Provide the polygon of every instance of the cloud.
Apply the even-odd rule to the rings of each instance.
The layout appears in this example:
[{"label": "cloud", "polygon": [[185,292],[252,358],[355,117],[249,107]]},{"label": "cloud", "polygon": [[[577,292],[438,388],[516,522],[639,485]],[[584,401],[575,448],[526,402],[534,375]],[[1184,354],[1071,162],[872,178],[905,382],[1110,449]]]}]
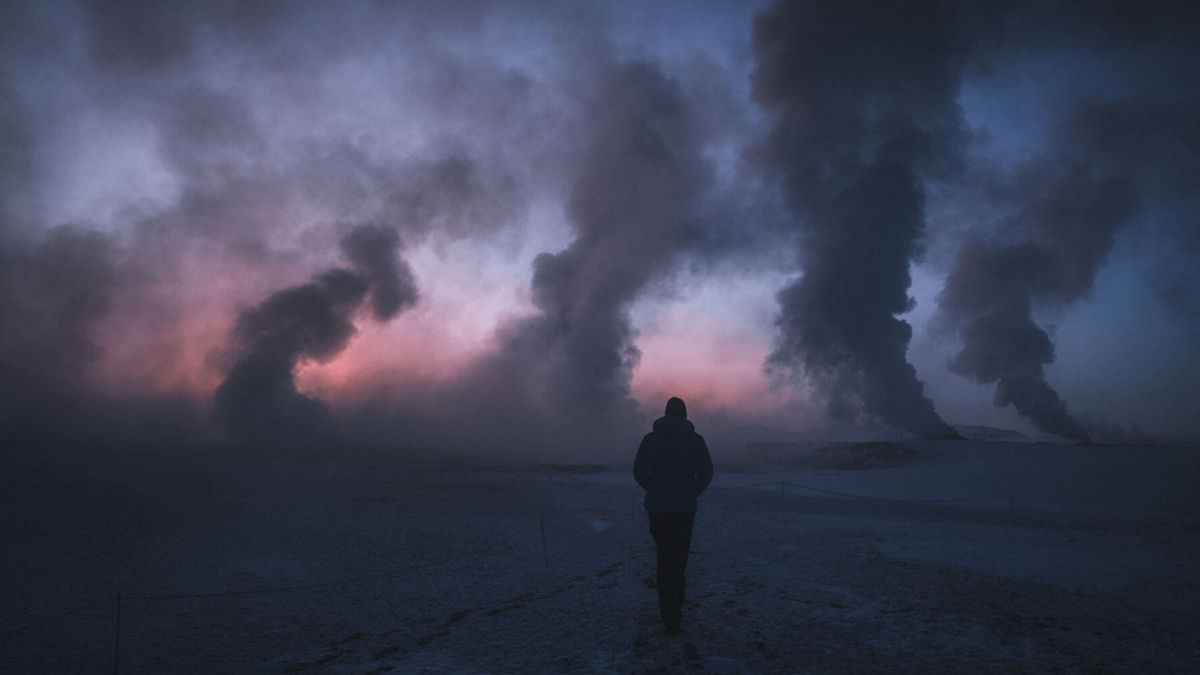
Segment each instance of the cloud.
[{"label": "cloud", "polygon": [[[868,3],[779,2],[755,19],[754,97],[772,124],[758,153],[766,171],[777,180],[792,216],[798,244],[798,279],[779,293],[778,343],[767,362],[768,371],[820,388],[832,418],[849,423],[872,419],[925,436],[947,431],[905,356],[912,329],[897,316],[911,310],[909,265],[922,259],[929,207],[986,222],[972,229],[966,221],[939,228],[938,249],[957,249],[938,302],[943,324],[953,324],[964,344],[948,365],[953,371],[980,383],[997,383],[996,403],[1011,406],[1045,430],[1079,440],[1088,437],[1045,377],[1044,367],[1055,359],[1053,339],[1034,319],[1038,308],[1061,308],[1088,296],[1120,230],[1150,220],[1168,221],[1169,241],[1186,241],[1180,224],[1193,220],[1197,207],[1180,180],[1195,173],[1197,116],[1185,101],[1195,93],[1190,65],[1173,72],[1169,62],[1192,63],[1195,49],[1184,35],[1199,13],[1170,3],[1152,3],[1135,11],[1121,3],[1107,3],[1085,10],[1059,5],[1003,3],[977,7],[938,3],[894,7]],[[959,103],[962,83],[1022,69],[1064,83],[1057,95],[1034,107],[1051,119],[1020,121],[1046,130],[1042,151],[1011,166],[997,164],[985,135],[968,127]],[[1184,285],[1186,264],[1164,264],[1158,286],[1168,292]]]},{"label": "cloud", "polygon": [[629,308],[653,281],[672,275],[682,260],[705,246],[706,188],[712,180],[693,112],[679,84],[651,62],[599,63],[594,91],[583,102],[584,115],[579,128],[577,160],[563,168],[573,176],[566,209],[574,240],[562,251],[541,253],[534,259],[530,291],[536,314],[508,322],[497,331],[497,351],[486,355],[446,387],[440,407],[471,411],[471,421],[445,424],[450,433],[469,438],[489,437],[492,444],[514,441],[520,452],[546,455],[550,444],[568,444],[566,451],[613,452],[613,436],[623,438],[642,426],[635,417],[636,403],[630,395],[630,381],[639,357]]},{"label": "cloud", "polygon": [[276,292],[260,304],[241,313],[234,329],[234,364],[214,394],[214,423],[242,441],[293,445],[306,445],[327,441],[332,430],[328,409],[321,401],[296,390],[295,367],[305,359],[323,363],[341,354],[356,331],[353,316],[369,293],[374,319],[386,322],[416,301],[417,292],[407,265],[395,258],[399,242],[396,232],[376,225],[362,225],[350,231],[342,240],[341,247],[354,270],[335,268],[315,276],[310,282]]},{"label": "cloud", "polygon": [[399,236],[395,230],[376,225],[362,225],[352,230],[341,240],[341,246],[346,257],[359,272],[360,276],[370,289],[372,311],[376,321],[389,321],[405,308],[412,305],[417,299],[416,285],[411,271],[405,262],[395,256],[400,243]]},{"label": "cloud", "polygon": [[120,283],[113,247],[103,234],[65,226],[49,230],[43,239],[31,245],[8,241],[1,254],[0,298],[2,378],[0,389],[6,392],[0,405],[0,427],[10,441],[20,443],[43,442],[86,434],[87,399],[94,394],[89,369],[102,353],[93,336],[95,324],[111,311]]},{"label": "cloud", "polygon": [[769,116],[772,125],[760,152],[765,169],[778,179],[797,234],[802,277],[780,292],[779,339],[767,362],[768,371],[817,385],[827,398],[830,417],[851,425],[870,418],[922,436],[944,436],[952,431],[938,415],[905,355],[912,328],[896,316],[910,309],[908,264],[921,253],[920,240],[924,230],[924,177],[944,174],[961,163],[961,147],[966,136],[955,100],[963,48],[952,24],[954,15],[935,3],[906,6],[882,6],[877,3],[779,2],[755,19],[754,98]]},{"label": "cloud", "polygon": [[[738,377],[757,403],[730,403],[730,424],[767,399],[794,414],[784,425],[810,424],[813,401],[844,423],[936,436],[948,430],[906,357],[917,321],[908,269],[930,251],[921,276],[946,275],[939,318],[963,344],[917,363],[950,362],[964,380],[998,385],[998,400],[1042,417],[1072,419],[1048,375],[1056,350],[1052,314],[1090,299],[1107,260],[1120,254],[1125,275],[1144,278],[1180,322],[1195,326],[1197,122],[1194,10],[1176,3],[1067,5],[926,3],[897,7],[869,3],[781,2],[741,25],[750,8],[699,9],[681,22],[615,5],[562,9],[552,4],[346,5],[211,2],[181,8],[140,2],[51,4],[16,1],[6,8],[0,51],[0,224],[4,337],[5,432],[22,436],[205,439],[216,430],[277,443],[303,437],[528,454],[621,452],[662,404],[635,400],[641,363],[681,340],[670,367],[654,369],[657,390],[670,394],[671,373],[708,391],[723,387],[717,366],[687,360],[720,330],[673,325],[699,305],[693,290],[737,279],[739,291],[712,292],[709,319],[748,324],[727,334],[752,335],[749,362],[775,337],[766,368],[795,387],[770,393],[759,370]],[[992,118],[1008,118],[1030,147],[1013,150],[999,126],[992,141],[960,107],[964,83],[988,82]],[[728,311],[735,294],[777,291],[778,319]],[[1068,435],[1087,424],[1042,421]],[[642,355],[639,329],[656,336]]]},{"label": "cloud", "polygon": [[1094,178],[1089,165],[1076,165],[1067,170],[1042,165],[1028,168],[1016,179],[1023,206],[1008,222],[1007,227],[1023,229],[1030,237],[1024,242],[1006,245],[970,242],[960,249],[938,301],[940,310],[959,325],[964,348],[948,364],[952,371],[982,383],[997,383],[996,405],[1012,405],[1042,430],[1077,440],[1087,440],[1087,435],[1046,380],[1042,367],[1054,361],[1054,348],[1047,333],[1035,323],[1032,315],[1035,298],[1049,298],[1061,303],[1075,301],[1091,288],[1097,270],[1112,245],[1114,232],[1125,224],[1133,208],[1133,193],[1126,180]]},{"label": "cloud", "polygon": [[[1104,92],[1068,94],[1060,119],[1050,122],[1045,153],[988,176],[987,203],[975,205],[976,210],[993,216],[982,230],[964,238],[938,299],[941,320],[957,329],[963,347],[948,363],[952,371],[980,383],[996,383],[995,404],[1010,405],[1044,431],[1085,442],[1093,434],[1068,411],[1066,404],[1046,379],[1044,367],[1056,359],[1052,337],[1035,319],[1036,310],[1061,308],[1089,296],[1121,230],[1162,220],[1168,229],[1185,228],[1197,218],[1197,202],[1186,198],[1182,180],[1200,169],[1195,140],[1200,121],[1193,107],[1181,106],[1175,99],[1190,86],[1177,83],[1168,63],[1176,57],[1178,35],[1165,5],[1154,5],[1132,15],[1107,10],[1088,17],[1069,17],[1076,30],[1072,38],[1088,49],[1115,41],[1130,51],[1120,68],[1106,74]],[[1032,39],[1047,28],[1041,27],[1033,36],[1011,35],[1012,44],[1040,48]],[[1179,268],[1169,265],[1155,270],[1177,278]],[[1188,238],[1177,231],[1169,237],[1179,244]],[[1113,436],[1110,430],[1098,429],[1100,435]]]}]

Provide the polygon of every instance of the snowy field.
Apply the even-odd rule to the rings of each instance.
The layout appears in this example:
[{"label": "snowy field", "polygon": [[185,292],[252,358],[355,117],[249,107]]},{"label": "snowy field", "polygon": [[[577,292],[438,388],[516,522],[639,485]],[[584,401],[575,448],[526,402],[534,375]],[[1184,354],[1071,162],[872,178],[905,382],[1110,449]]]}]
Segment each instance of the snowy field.
[{"label": "snowy field", "polygon": [[1141,448],[946,441],[916,443],[871,468],[849,468],[868,446],[814,447],[813,459],[763,456],[717,463],[718,476],[699,504],[682,635],[668,638],[660,630],[653,587],[653,550],[636,486],[625,468],[507,466],[378,458],[351,460],[234,458],[127,453],[106,455],[7,453],[0,479],[0,671],[247,672],[589,672],[1028,671],[1200,672],[1200,447]]}]

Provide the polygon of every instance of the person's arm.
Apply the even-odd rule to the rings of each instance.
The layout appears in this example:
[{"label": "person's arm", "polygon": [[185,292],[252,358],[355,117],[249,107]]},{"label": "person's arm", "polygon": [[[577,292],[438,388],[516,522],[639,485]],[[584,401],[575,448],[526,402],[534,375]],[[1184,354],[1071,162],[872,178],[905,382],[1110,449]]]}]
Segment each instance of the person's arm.
[{"label": "person's arm", "polygon": [[650,459],[649,446],[649,434],[643,438],[636,455],[633,470],[633,474],[638,484],[645,490],[649,490],[652,467]]},{"label": "person's arm", "polygon": [[711,457],[703,437],[697,434],[698,444],[697,461],[698,465],[696,479],[696,495],[698,496],[703,493],[710,483],[713,476],[713,467]]}]

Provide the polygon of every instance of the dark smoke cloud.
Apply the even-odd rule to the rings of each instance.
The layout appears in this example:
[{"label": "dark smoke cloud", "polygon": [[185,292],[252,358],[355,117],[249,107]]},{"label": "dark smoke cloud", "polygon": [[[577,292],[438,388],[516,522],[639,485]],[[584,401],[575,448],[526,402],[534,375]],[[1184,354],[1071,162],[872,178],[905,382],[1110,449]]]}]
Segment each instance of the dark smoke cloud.
[{"label": "dark smoke cloud", "polygon": [[66,224],[41,232],[30,240],[9,236],[0,250],[0,393],[0,445],[12,449],[80,444],[129,446],[133,444],[188,446],[208,441],[199,403],[186,392],[162,392],[151,394],[110,390],[95,371],[104,353],[99,337],[100,328],[124,305],[137,301],[141,283],[127,253],[111,235]]},{"label": "dark smoke cloud", "polygon": [[[984,212],[1004,214],[984,227],[990,232],[969,237],[958,253],[938,300],[942,319],[957,327],[964,346],[948,365],[952,371],[978,382],[996,384],[995,404],[1012,406],[1040,429],[1075,440],[1145,438],[1141,431],[1115,432],[1111,424],[1080,423],[1046,379],[1044,369],[1056,356],[1051,335],[1034,319],[1036,310],[1059,308],[1088,297],[1121,229],[1140,226],[1143,237],[1155,233],[1148,223],[1162,222],[1175,243],[1186,242],[1200,212],[1186,185],[1200,170],[1200,116],[1194,104],[1197,51],[1193,35],[1200,24],[1200,12],[1186,3],[1154,2],[1135,6],[1122,3],[1104,3],[1084,9],[1065,5],[1016,5],[1008,16],[1003,53],[1037,53],[1048,44],[1075,48],[1101,57],[1106,81],[1102,92],[1070,99],[1060,119],[1051,124],[1047,152],[993,178]],[[1186,278],[1191,263],[1176,265],[1168,254],[1156,270],[1164,278]]]},{"label": "dark smoke cloud", "polygon": [[32,141],[25,121],[29,113],[21,104],[16,94],[8,84],[6,77],[0,72],[0,146],[6,149],[0,156],[0,236],[5,236],[14,224],[10,222],[14,217],[12,204],[32,181],[33,172]]},{"label": "dark smoke cloud", "polygon": [[[935,435],[946,429],[905,357],[912,329],[896,317],[910,308],[908,269],[930,235],[935,266],[949,268],[965,233],[971,235],[943,295],[943,318],[966,338],[955,368],[973,380],[1004,381],[1001,400],[1057,401],[1043,374],[1055,348],[1039,314],[1085,299],[1122,229],[1164,262],[1149,279],[1182,315],[1196,317],[1194,181],[1197,149],[1194,48],[1179,49],[1197,11],[1177,3],[1064,5],[1043,3],[781,4],[763,14],[754,29],[754,101],[744,98],[749,24],[721,48],[695,39],[741,9],[704,14],[700,32],[670,31],[658,45],[629,45],[625,8],[480,3],[323,5],[286,2],[46,3],[12,1],[0,25],[0,213],[5,432],[28,439],[53,430],[73,437],[212,438],[214,418],[233,436],[282,443],[305,434],[481,452],[493,448],[543,455],[627,451],[614,437],[645,426],[630,391],[640,355],[632,310],[640,313],[693,280],[736,278],[755,286],[769,267],[804,273],[780,293],[778,341],[768,367],[819,385],[835,418]],[[411,380],[400,357],[322,402],[296,389],[295,371],[304,363],[347,357],[357,322],[392,320],[416,299],[413,274],[396,253],[402,245],[419,249],[422,263],[466,254],[493,261],[543,238],[527,289],[532,315],[501,320],[492,347],[461,370]],[[982,140],[964,125],[957,103],[961,83],[998,67],[1087,62],[1094,55],[1113,68],[1113,82],[1088,101],[1056,101],[1049,154],[1021,165],[980,168]],[[926,219],[956,194],[981,195],[974,219],[927,230]],[[421,275],[424,292],[440,301],[465,279]],[[473,312],[470,293],[450,300],[451,312]],[[1108,46],[1144,55],[1130,67]]]},{"label": "dark smoke cloud", "polygon": [[120,283],[111,244],[102,234],[64,226],[47,232],[45,238],[29,247],[9,241],[0,255],[0,343],[2,350],[0,427],[11,442],[27,443],[45,440],[55,440],[80,434],[83,418],[88,415],[86,400],[92,392],[88,369],[102,353],[93,336],[94,325],[112,310],[111,297]]},{"label": "dark smoke cloud", "polygon": [[[1193,322],[1200,317],[1200,273],[1195,262],[1200,256],[1200,196],[1194,189],[1195,176],[1200,172],[1200,108],[1192,103],[1199,94],[1200,65],[1178,71],[1173,66],[1177,59],[1164,56],[1153,60],[1156,71],[1169,74],[1169,84],[1158,89],[1161,100],[1145,97],[1140,100],[1087,100],[1079,103],[1062,133],[1066,147],[1087,149],[1090,170],[1129,185],[1141,221],[1154,221],[1150,228],[1137,221],[1139,239],[1154,245],[1157,262],[1149,271],[1151,287],[1167,307]],[[1200,61],[1200,50],[1192,46],[1189,53],[1196,58],[1183,57],[1188,61]],[[1200,30],[1200,17],[1193,22]]]},{"label": "dark smoke cloud", "polygon": [[571,408],[602,411],[619,403],[629,403],[629,383],[637,357],[627,308],[651,279],[671,273],[679,257],[697,244],[708,169],[690,112],[678,86],[653,65],[638,62],[617,66],[603,76],[596,98],[588,102],[589,116],[583,121],[589,135],[568,204],[568,213],[578,236],[567,249],[557,254],[542,254],[534,261],[533,300],[542,314],[532,319],[529,328],[534,334],[551,336],[563,364],[549,382],[552,397]]},{"label": "dark smoke cloud", "polygon": [[278,51],[279,66],[306,53],[307,49],[296,51],[278,30],[309,13],[307,8],[298,7],[292,3],[264,0],[253,2],[232,2],[225,0],[194,4],[168,4],[138,0],[115,0],[104,4],[80,3],[84,16],[85,44],[92,59],[103,68],[129,76],[144,77],[193,65],[203,50],[216,44],[226,48],[271,43]]},{"label": "dark smoke cloud", "polygon": [[[1159,207],[1157,195],[1173,193],[1183,174],[1200,168],[1196,152],[1167,147],[1185,131],[1179,125],[1196,125],[1200,120],[1194,112],[1166,111],[1154,103],[1084,101],[1059,125],[1054,155],[1019,166],[1003,185],[994,186],[997,211],[1011,214],[990,229],[1008,234],[1000,240],[970,240],[959,251],[938,302],[943,317],[959,328],[964,347],[949,363],[950,370],[981,383],[996,383],[995,404],[1012,406],[1042,430],[1076,440],[1089,440],[1089,433],[1068,411],[1066,405],[1046,380],[1043,367],[1055,361],[1055,349],[1048,332],[1033,319],[1038,303],[1055,307],[1078,301],[1089,293],[1118,233],[1150,208]],[[1174,217],[1195,218],[1194,203],[1191,212],[1174,212]]]},{"label": "dark smoke cloud", "polygon": [[[132,332],[147,349],[135,366],[148,373],[175,369],[196,325],[194,301],[213,318],[214,298],[231,314],[250,301],[258,306],[240,313],[220,363],[224,380],[203,415],[234,436],[284,441],[335,427],[323,403],[296,390],[293,371],[303,360],[328,361],[343,350],[364,299],[375,321],[387,321],[413,304],[416,294],[412,271],[395,253],[401,244],[489,238],[513,223],[531,196],[526,171],[534,161],[561,162],[546,105],[521,71],[449,51],[425,38],[426,28],[472,30],[479,18],[473,11],[363,7],[340,10],[283,3],[210,3],[180,8],[139,1],[50,9],[18,3],[4,32],[0,93],[8,94],[10,79],[35,101],[27,106],[19,95],[0,97],[0,135],[7,149],[0,161],[0,228],[22,247],[6,246],[6,381],[34,382],[34,365],[15,373],[22,345],[58,345],[65,354],[81,340],[93,348],[88,359],[65,359],[64,377],[43,377],[31,404],[6,412],[6,424],[26,419],[39,400],[79,400],[79,409],[112,411],[123,429],[145,425],[131,400],[107,402],[79,376],[106,356],[97,329],[107,320],[109,336]],[[64,322],[31,320],[22,332],[8,330],[9,316],[49,312],[53,301],[28,288],[45,226],[38,202],[57,199],[56,190],[38,170],[58,170],[54,140],[77,119],[80,104],[100,118],[132,125],[149,138],[168,188],[159,194],[124,194],[125,202],[76,229],[105,246],[79,246],[79,255],[120,271],[120,282],[106,285],[86,276],[91,265],[57,266],[64,294],[76,278],[108,308],[103,314]],[[367,80],[367,106],[391,102],[384,124],[402,124],[415,116],[422,139],[386,128],[340,127],[330,110],[346,109],[345,93]],[[264,293],[299,266],[327,266],[343,223],[377,223],[356,228],[340,242],[349,267],[275,294]],[[364,49],[390,62],[361,69]],[[195,426],[180,424],[177,437],[195,433]],[[167,400],[170,391],[145,394]],[[32,44],[47,39],[54,49]],[[94,418],[77,428],[95,428]],[[45,86],[62,79],[68,87]]]},{"label": "dark smoke cloud", "polygon": [[[1196,200],[1182,199],[1184,176],[1195,175],[1197,120],[1194,104],[1194,47],[1187,35],[1200,13],[1178,3],[1070,5],[1031,3],[882,5],[875,3],[780,2],[756,19],[754,97],[773,123],[761,153],[766,168],[777,176],[799,232],[801,278],[780,293],[779,339],[767,369],[806,378],[825,394],[832,418],[853,422],[865,415],[924,436],[947,432],[904,356],[912,330],[895,316],[910,310],[908,263],[920,259],[930,185],[938,185],[937,199],[958,193],[985,199],[958,211],[997,214],[959,249],[938,302],[941,315],[960,330],[964,348],[950,363],[951,370],[979,382],[997,384],[996,403],[1013,406],[1042,429],[1077,440],[1088,437],[1045,378],[1044,367],[1055,359],[1054,341],[1034,319],[1036,307],[1062,307],[1087,296],[1120,230],[1148,215],[1172,223],[1194,222]],[[1045,65],[1070,53],[1095,62],[1084,75],[1106,70],[1102,95],[1065,92],[1058,105],[1044,108],[1065,118],[1049,125],[1048,154],[1014,168],[989,168],[973,149],[984,140],[967,131],[958,102],[960,85],[969,78],[992,78],[994,67],[1019,63],[1035,72],[1056,73]],[[1177,264],[1169,277],[1186,279]],[[1181,232],[1172,232],[1171,241],[1187,240]]]},{"label": "dark smoke cloud", "polygon": [[[652,62],[606,64],[599,69],[595,89],[583,102],[586,113],[580,125],[579,152],[568,202],[568,215],[576,237],[565,250],[536,256],[530,290],[537,313],[500,327],[498,349],[443,389],[433,419],[452,410],[455,416],[440,427],[465,445],[484,440],[520,454],[545,456],[560,452],[614,453],[627,451],[612,439],[641,432],[630,390],[631,375],[640,355],[634,343],[636,332],[629,315],[630,306],[653,281],[672,275],[682,259],[707,245],[705,217],[711,168],[703,153],[703,138],[696,133],[696,118],[681,87]],[[463,413],[471,417],[464,428]]]},{"label": "dark smoke cloud", "polygon": [[1008,228],[1019,228],[1029,233],[1030,241],[1008,245],[992,245],[974,241],[961,248],[939,299],[940,310],[963,324],[960,333],[965,346],[949,364],[952,371],[982,383],[996,383],[996,405],[1011,405],[1040,429],[1072,439],[1086,440],[1088,436],[1044,378],[1043,366],[1055,360],[1054,347],[1048,335],[1032,318],[1035,298],[1048,298],[1061,303],[1075,301],[1089,289],[1118,228],[1124,225],[1132,212],[1134,194],[1127,182],[1118,178],[1098,179],[1087,163],[1062,172],[1050,167],[1031,168],[1018,178],[1018,190],[1026,205],[1008,224]]},{"label": "dark smoke cloud", "polygon": [[376,225],[362,225],[353,230],[340,242],[345,256],[355,267],[354,271],[336,268],[318,275],[308,283],[277,292],[258,306],[242,312],[233,331],[237,354],[228,375],[215,392],[213,416],[217,425],[244,441],[296,444],[323,443],[331,432],[331,417],[322,401],[298,392],[294,379],[296,366],[303,360],[326,362],[343,351],[356,331],[352,318],[369,292],[375,320],[386,321],[417,300],[416,289],[407,265],[395,258],[399,240],[395,231]]},{"label": "dark smoke cloud", "polygon": [[959,148],[965,135],[955,101],[962,50],[949,8],[939,3],[912,4],[781,2],[756,18],[754,29],[754,98],[770,116],[772,126],[761,154],[768,170],[778,176],[799,235],[802,277],[780,293],[779,338],[766,366],[772,371],[805,377],[828,397],[828,412],[837,422],[856,423],[865,415],[921,436],[943,436],[952,431],[938,415],[905,355],[912,327],[895,316],[911,308],[908,265],[919,253],[924,224],[924,176],[942,174],[960,164]]},{"label": "dark smoke cloud", "polygon": [[371,290],[371,305],[374,318],[378,321],[388,321],[417,300],[416,285],[411,271],[405,262],[397,258],[396,253],[400,243],[399,235],[395,230],[376,225],[363,225],[354,229],[342,239],[341,246],[345,255]]}]

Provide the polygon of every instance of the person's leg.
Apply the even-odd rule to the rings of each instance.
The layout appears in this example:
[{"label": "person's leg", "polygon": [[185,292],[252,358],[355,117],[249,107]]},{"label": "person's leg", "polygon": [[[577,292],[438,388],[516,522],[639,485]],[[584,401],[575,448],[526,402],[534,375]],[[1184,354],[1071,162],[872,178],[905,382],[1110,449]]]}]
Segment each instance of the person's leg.
[{"label": "person's leg", "polygon": [[656,587],[659,601],[660,615],[665,625],[670,623],[670,607],[672,603],[670,598],[669,567],[671,555],[670,551],[672,535],[669,514],[655,513],[649,513],[649,519],[650,531],[654,539],[656,547]]},{"label": "person's leg", "polygon": [[686,570],[694,526],[695,513],[680,514],[678,552],[678,601],[681,607],[685,598]]},{"label": "person's leg", "polygon": [[686,564],[687,548],[690,543],[690,514],[661,514],[651,514],[651,532],[655,539],[657,552],[657,581],[661,618],[669,631],[677,631],[681,620],[681,614],[683,598],[684,570]]}]

